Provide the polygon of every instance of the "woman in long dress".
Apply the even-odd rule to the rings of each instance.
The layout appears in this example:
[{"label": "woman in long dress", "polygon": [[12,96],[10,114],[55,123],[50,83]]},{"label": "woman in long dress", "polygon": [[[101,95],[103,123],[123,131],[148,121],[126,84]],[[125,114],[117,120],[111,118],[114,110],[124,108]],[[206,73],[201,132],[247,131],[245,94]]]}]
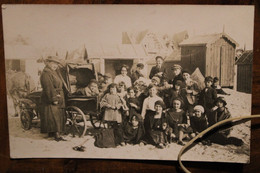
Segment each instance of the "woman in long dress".
[{"label": "woman in long dress", "polygon": [[44,69],[40,78],[42,89],[41,101],[42,105],[41,126],[41,132],[44,133],[48,133],[49,136],[54,136],[55,141],[59,141],[66,140],[62,138],[60,134],[64,131],[65,125],[65,116],[64,109],[65,105],[62,80],[61,79],[57,72],[58,65],[60,62],[58,58],[54,56],[49,56],[46,60],[46,65]]}]

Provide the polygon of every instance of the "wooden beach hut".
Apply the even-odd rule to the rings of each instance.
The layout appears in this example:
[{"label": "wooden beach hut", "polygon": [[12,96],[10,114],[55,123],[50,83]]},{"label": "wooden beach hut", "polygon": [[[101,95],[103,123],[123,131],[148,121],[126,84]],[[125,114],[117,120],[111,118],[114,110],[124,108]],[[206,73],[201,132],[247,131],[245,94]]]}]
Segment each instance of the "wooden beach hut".
[{"label": "wooden beach hut", "polygon": [[253,50],[246,50],[242,55],[237,61],[236,63],[237,67],[237,91],[249,93],[253,92],[252,91],[252,75],[253,57]]},{"label": "wooden beach hut", "polygon": [[220,80],[220,85],[227,87],[234,87],[234,78],[235,70],[234,72],[235,60],[235,50],[238,45],[238,43],[225,33],[223,33],[204,35],[192,37],[180,43],[179,45],[181,48],[181,64],[184,69],[190,69],[188,70],[193,71],[198,67],[203,75],[206,76],[218,77]]}]

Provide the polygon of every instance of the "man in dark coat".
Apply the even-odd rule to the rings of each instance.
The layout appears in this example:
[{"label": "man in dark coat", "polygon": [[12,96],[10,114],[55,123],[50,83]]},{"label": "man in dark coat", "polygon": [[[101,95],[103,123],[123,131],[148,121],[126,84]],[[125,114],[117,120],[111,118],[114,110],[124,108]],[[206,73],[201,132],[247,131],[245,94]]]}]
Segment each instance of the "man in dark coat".
[{"label": "man in dark coat", "polygon": [[159,77],[167,76],[166,75],[166,69],[163,65],[163,63],[164,59],[160,56],[158,56],[154,59],[156,59],[156,66],[153,66],[150,72],[149,78],[152,79],[155,75]]},{"label": "man in dark coat", "polygon": [[40,79],[42,87],[42,91],[41,100],[42,104],[41,125],[41,132],[44,133],[48,133],[50,137],[54,135],[54,139],[57,141],[65,140],[60,136],[60,133],[64,131],[65,123],[65,116],[64,109],[65,105],[62,80],[61,79],[56,70],[57,70],[59,62],[60,62],[58,58],[54,56],[49,56],[46,60],[46,66],[43,71],[41,76]]}]

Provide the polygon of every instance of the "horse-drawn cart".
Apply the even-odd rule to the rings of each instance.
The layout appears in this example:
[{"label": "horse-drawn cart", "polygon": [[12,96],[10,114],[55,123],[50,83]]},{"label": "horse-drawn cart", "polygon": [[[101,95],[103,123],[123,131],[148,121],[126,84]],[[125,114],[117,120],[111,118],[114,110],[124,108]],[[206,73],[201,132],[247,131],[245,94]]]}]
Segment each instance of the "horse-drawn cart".
[{"label": "horse-drawn cart", "polygon": [[[62,79],[64,86],[65,100],[66,104],[65,108],[66,124],[66,133],[71,133],[76,134],[81,137],[85,135],[87,128],[87,121],[90,121],[94,128],[100,128],[102,124],[102,115],[99,108],[99,96],[91,97],[77,94],[77,89],[86,87],[89,83],[91,79],[96,79],[96,72],[93,63],[79,63],[67,62],[66,65],[59,69],[58,73]],[[32,127],[33,121],[39,121],[42,113],[41,108],[41,92],[38,91],[28,94],[26,98],[20,100],[21,120],[22,125],[24,129],[28,130]]]}]

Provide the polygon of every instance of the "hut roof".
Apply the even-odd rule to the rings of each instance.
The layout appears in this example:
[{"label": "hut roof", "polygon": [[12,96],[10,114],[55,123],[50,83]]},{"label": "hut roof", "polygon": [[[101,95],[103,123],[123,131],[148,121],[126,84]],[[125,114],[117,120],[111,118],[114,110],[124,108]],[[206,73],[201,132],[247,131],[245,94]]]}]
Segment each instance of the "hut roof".
[{"label": "hut roof", "polygon": [[35,59],[39,57],[40,56],[36,49],[34,47],[27,45],[5,45],[5,59]]},{"label": "hut roof", "polygon": [[139,32],[122,32],[122,44],[140,44],[148,32],[149,30],[147,29]]},{"label": "hut roof", "polygon": [[144,50],[141,46],[141,45],[121,44],[101,45],[102,44],[96,45],[92,45],[90,44],[77,49],[73,51],[68,53],[67,58],[68,59],[83,59],[84,55],[85,57],[86,51],[89,58],[112,58],[110,59],[119,58],[143,58],[147,56]]},{"label": "hut roof", "polygon": [[183,46],[196,45],[205,45],[213,43],[219,39],[223,37],[224,38],[225,38],[235,45],[237,48],[239,45],[239,44],[229,36],[225,33],[216,33],[218,34],[203,35],[195,36],[185,40],[180,43],[179,46]]},{"label": "hut roof", "polygon": [[246,51],[242,54],[242,55],[236,62],[237,66],[239,64],[252,64],[253,62],[253,50],[248,50]]}]

